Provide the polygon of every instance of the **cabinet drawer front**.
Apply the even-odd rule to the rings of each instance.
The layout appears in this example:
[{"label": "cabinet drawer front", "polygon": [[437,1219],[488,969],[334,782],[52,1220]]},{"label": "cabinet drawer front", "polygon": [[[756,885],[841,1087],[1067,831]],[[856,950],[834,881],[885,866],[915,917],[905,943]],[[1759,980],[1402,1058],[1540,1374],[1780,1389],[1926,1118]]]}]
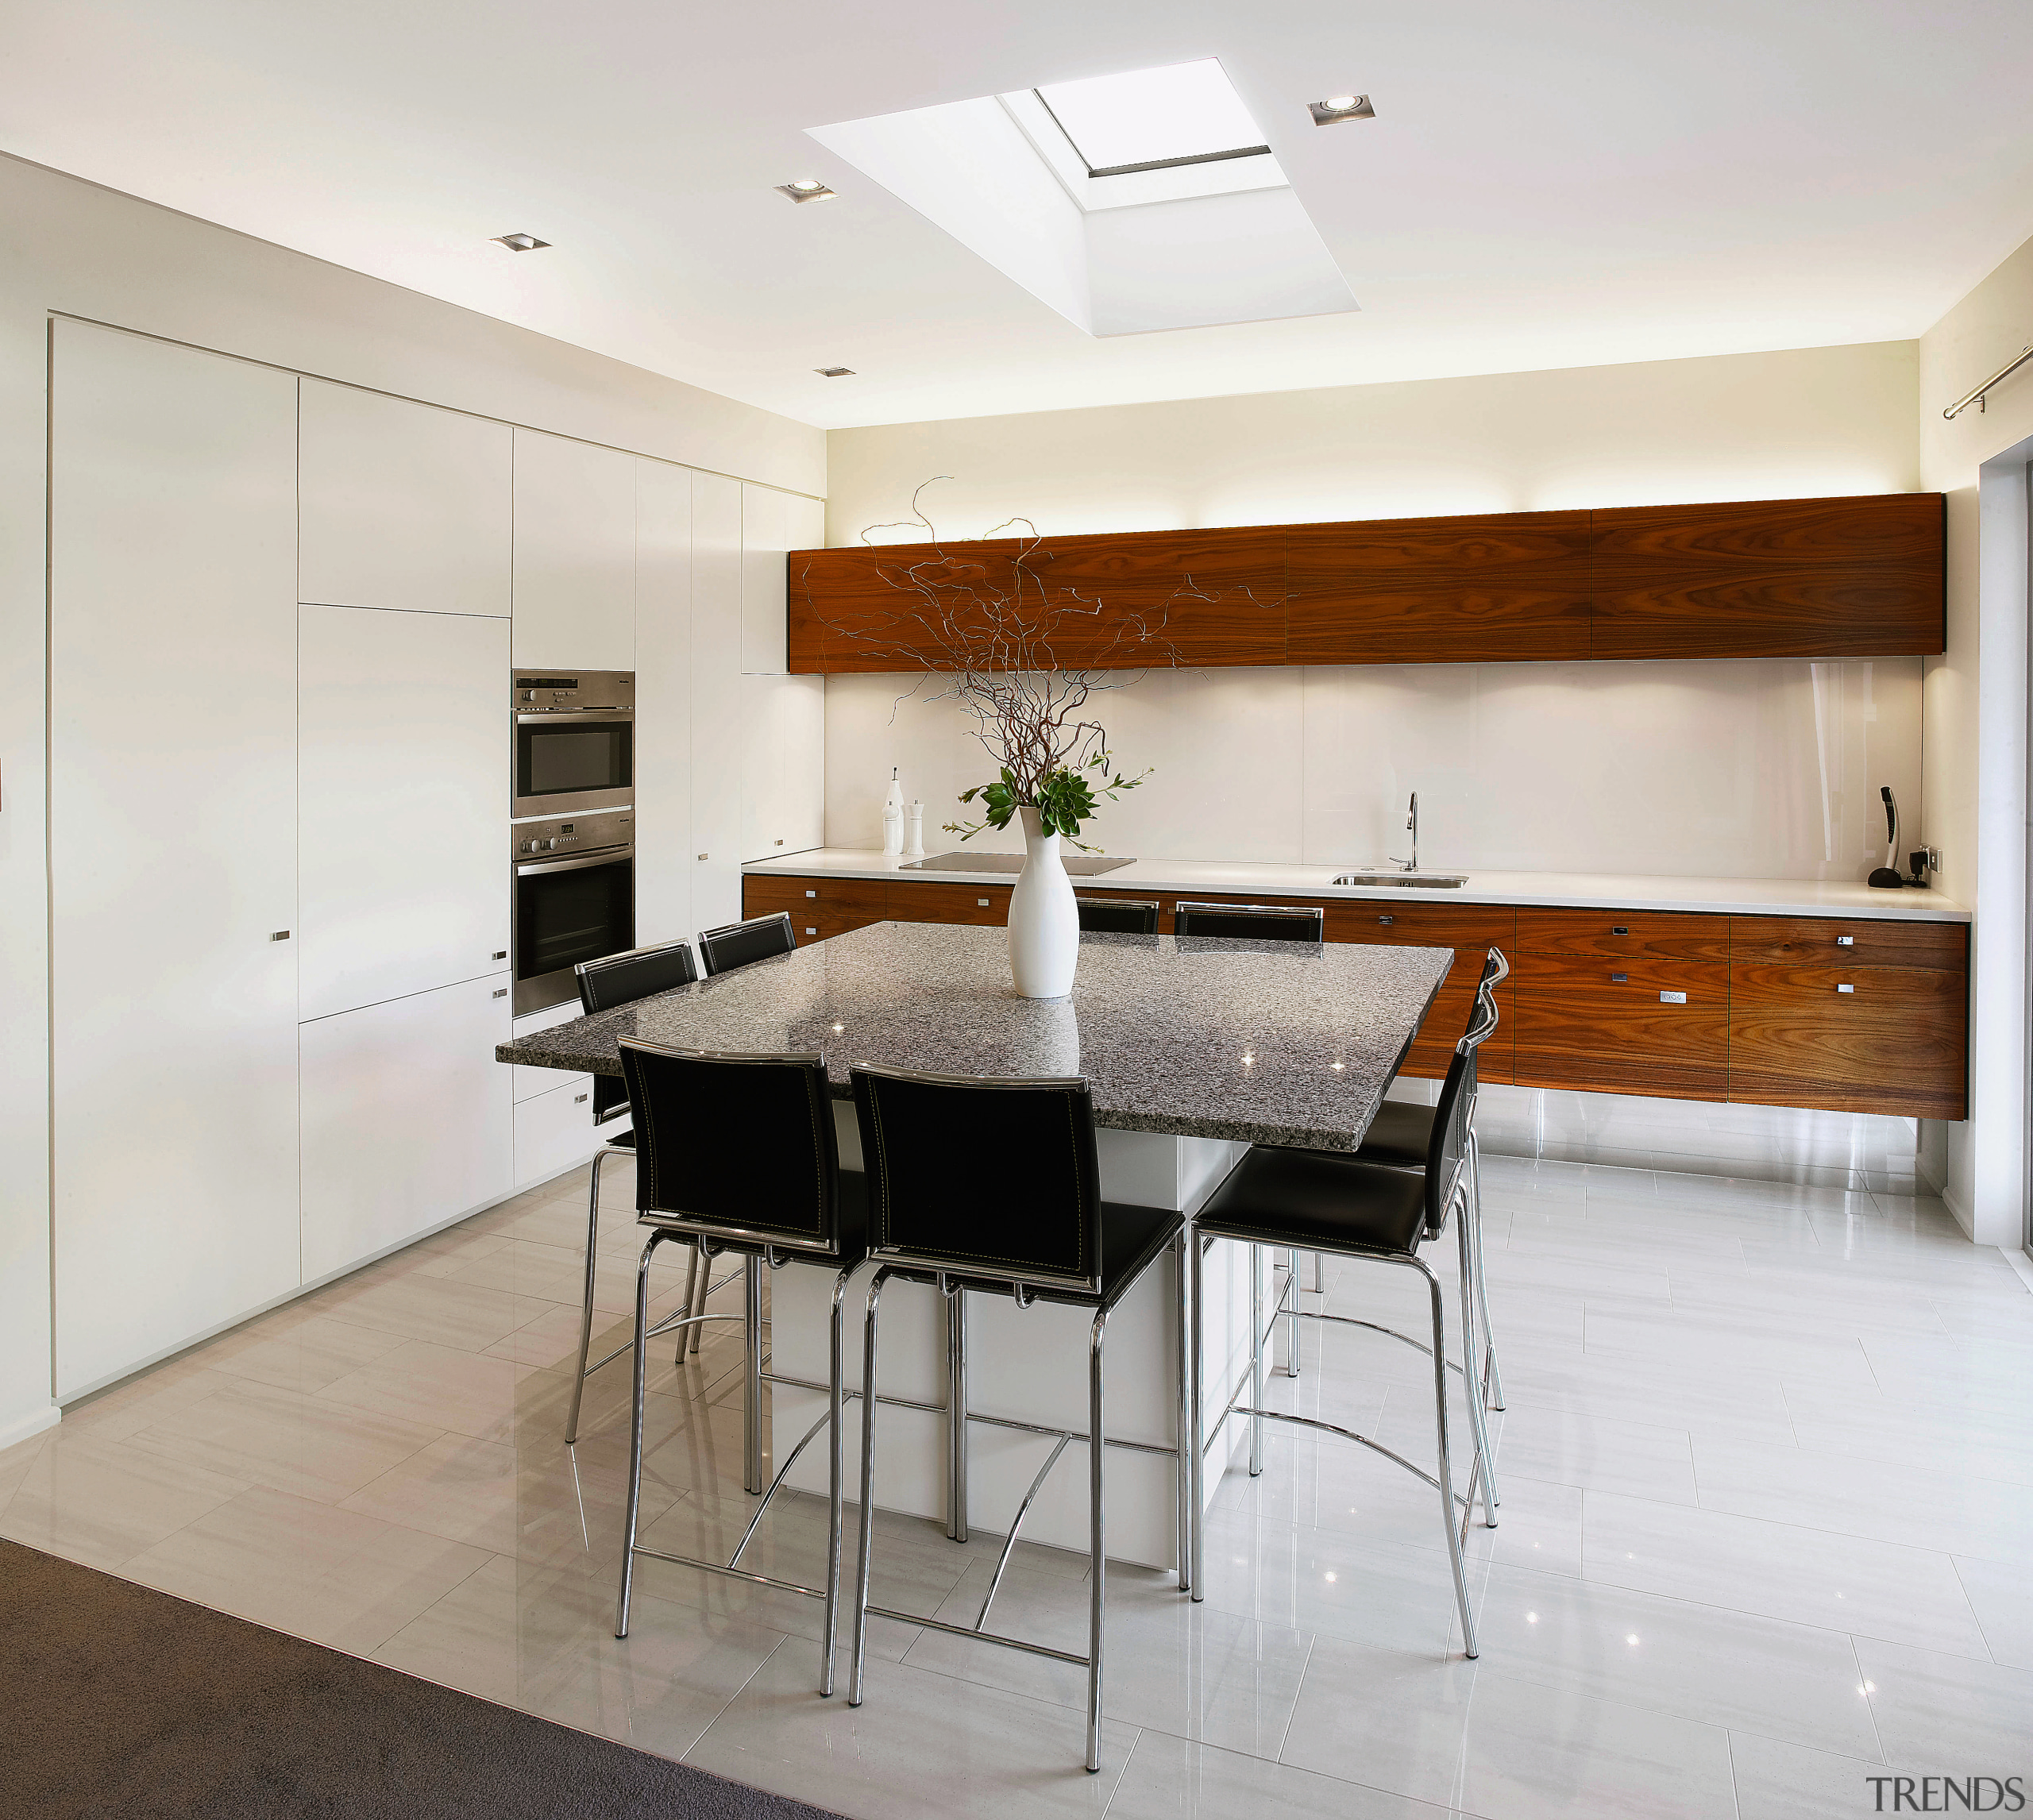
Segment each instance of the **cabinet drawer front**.
[{"label": "cabinet drawer front", "polygon": [[887,914],[892,920],[999,926],[1005,925],[1013,887],[915,882],[891,886]]},{"label": "cabinet drawer front", "polygon": [[1510,908],[1364,901],[1333,901],[1326,905],[1325,935],[1332,941],[1390,945],[1428,945],[1476,950],[1479,958],[1494,946],[1509,954],[1516,941],[1516,912]]},{"label": "cabinet drawer front", "polygon": [[860,917],[865,922],[881,921],[887,914],[888,886],[881,881],[747,874],[743,878],[743,912],[745,918],[788,912],[795,923],[800,916],[810,919],[815,913]]},{"label": "cabinet drawer front", "polygon": [[1967,925],[1951,923],[1735,916],[1730,920],[1732,962],[1771,963],[1795,967],[1869,966],[1959,970],[1966,968]]},{"label": "cabinet drawer front", "polygon": [[1662,961],[1572,960],[1526,954],[1519,957],[1514,977],[1514,1079],[1522,1085],[1714,1100],[1726,1097],[1730,970],[1718,962]]},{"label": "cabinet drawer front", "polygon": [[1819,968],[1742,964],[1732,970],[1730,1098],[1738,1101],[1956,1120],[1966,1116],[1966,976],[1962,971],[1905,967]]},{"label": "cabinet drawer front", "polygon": [[1515,943],[1520,954],[1724,962],[1729,958],[1730,918],[1721,915],[1587,909],[1520,908]]}]

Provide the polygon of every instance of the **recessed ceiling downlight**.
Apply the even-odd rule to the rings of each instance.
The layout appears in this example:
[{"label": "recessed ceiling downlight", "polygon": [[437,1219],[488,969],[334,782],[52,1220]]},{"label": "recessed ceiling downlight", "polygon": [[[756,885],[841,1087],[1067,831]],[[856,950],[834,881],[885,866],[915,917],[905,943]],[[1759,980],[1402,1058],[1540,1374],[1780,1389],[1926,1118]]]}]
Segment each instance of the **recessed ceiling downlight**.
[{"label": "recessed ceiling downlight", "polygon": [[1307,104],[1314,125],[1323,126],[1351,120],[1375,118],[1375,111],[1369,96],[1362,94],[1342,94]]},{"label": "recessed ceiling downlight", "polygon": [[854,370],[837,366],[830,366],[813,369],[819,375],[830,379],[843,376],[853,376]]},{"label": "recessed ceiling downlight", "polygon": [[526,232],[515,232],[496,237],[496,242],[519,253],[548,248],[551,244]]},{"label": "recessed ceiling downlight", "polygon": [[814,179],[800,179],[774,187],[778,192],[797,203],[834,199],[837,193],[822,182]]}]

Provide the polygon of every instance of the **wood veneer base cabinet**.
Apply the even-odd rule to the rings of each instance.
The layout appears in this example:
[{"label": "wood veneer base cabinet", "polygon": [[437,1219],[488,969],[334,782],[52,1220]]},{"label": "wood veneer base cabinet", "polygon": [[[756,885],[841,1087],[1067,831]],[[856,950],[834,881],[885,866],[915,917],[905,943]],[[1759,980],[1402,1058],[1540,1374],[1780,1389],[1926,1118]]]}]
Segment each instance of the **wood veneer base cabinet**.
[{"label": "wood veneer base cabinet", "polygon": [[249,1313],[299,1286],[296,955],[296,907],[295,376],[145,337],[62,320],[55,322],[52,411],[50,807],[55,1394],[64,1401]]},{"label": "wood veneer base cabinet", "polygon": [[1012,540],[791,551],[787,560],[787,662],[793,673],[890,671],[939,665],[921,587],[965,620],[965,588],[1012,589],[1028,572],[1051,589],[1075,588],[1100,610],[1065,616],[1048,640],[1059,667],[1135,668],[1175,662],[1182,666],[1931,655],[1945,649],[1944,497],[1925,493],[1046,538],[1029,550]]},{"label": "wood veneer base cabinet", "polygon": [[[1370,900],[1335,900],[1322,904],[1328,940],[1452,947],[1456,958],[1401,1071],[1411,1077],[1439,1078],[1467,1022],[1487,949],[1503,950],[1514,971],[1498,996],[1502,1023],[1479,1060],[1481,1079],[1521,1086],[1958,1120],[1966,1116],[1966,926],[1958,923],[1484,905],[1399,904]],[[771,873],[744,877],[744,916],[788,912],[800,942],[820,940],[882,920],[1005,923],[1010,886]],[[1082,887],[1078,897],[1160,902],[1160,930],[1170,932],[1176,900],[1248,903],[1241,895]]]}]

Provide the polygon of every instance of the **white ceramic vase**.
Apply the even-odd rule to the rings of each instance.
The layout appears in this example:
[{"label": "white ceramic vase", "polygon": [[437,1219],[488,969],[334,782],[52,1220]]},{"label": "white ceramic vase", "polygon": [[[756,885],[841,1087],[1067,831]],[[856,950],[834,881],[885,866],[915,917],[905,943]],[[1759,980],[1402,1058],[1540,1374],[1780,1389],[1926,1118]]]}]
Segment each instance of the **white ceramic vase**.
[{"label": "white ceramic vase", "polygon": [[1043,832],[1040,810],[1027,806],[1019,809],[1026,840],[1026,863],[1013,892],[1008,922],[1009,948],[1015,992],[1028,999],[1059,999],[1070,994],[1078,958],[1078,920],[1071,883],[1062,862],[1059,835]]}]

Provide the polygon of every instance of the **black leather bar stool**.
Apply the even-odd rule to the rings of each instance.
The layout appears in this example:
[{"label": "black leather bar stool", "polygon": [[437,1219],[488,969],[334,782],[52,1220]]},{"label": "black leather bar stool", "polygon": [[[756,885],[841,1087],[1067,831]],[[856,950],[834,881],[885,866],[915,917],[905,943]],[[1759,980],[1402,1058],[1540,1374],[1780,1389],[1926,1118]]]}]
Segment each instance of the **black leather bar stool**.
[{"label": "black leather bar stool", "polygon": [[[855,1591],[849,1703],[862,1700],[868,1613],[1085,1666],[1088,1672],[1086,1768],[1099,1769],[1105,1637],[1105,1582],[1104,1355],[1107,1320],[1124,1297],[1167,1251],[1182,1248],[1182,1217],[1178,1211],[1101,1201],[1091,1098],[1083,1078],[980,1079],[858,1065],[852,1071],[869,1189],[868,1254],[878,1263],[869,1285],[865,1319],[859,1559]],[[1086,1431],[1054,1431],[1059,1440],[1018,1509],[980,1614],[971,1628],[869,1606],[874,1489],[879,1301],[884,1285],[893,1277],[935,1284],[949,1297],[971,1291],[1010,1294],[1020,1308],[1043,1300],[1094,1310],[1089,1340],[1089,1423]],[[1089,1649],[1084,1658],[986,1630],[987,1617],[1028,1510],[1067,1444],[1084,1438],[1089,1450],[1091,1509]],[[1188,1560],[1192,1525],[1184,1502],[1191,1448],[1182,1372],[1179,1440],[1175,1453],[1182,1570]],[[995,1166],[982,1168],[979,1133],[996,1134]]]},{"label": "black leather bar stool", "polygon": [[[865,1254],[866,1193],[862,1174],[841,1169],[824,1065],[818,1055],[731,1055],[691,1051],[622,1038],[622,1060],[638,1132],[638,1222],[649,1230],[638,1269],[626,1538],[615,1627],[617,1638],[627,1636],[634,1564],[638,1554],[820,1599],[825,1606],[819,1692],[831,1694],[843,1528],[843,1303],[851,1274]],[[649,1268],[660,1244],[684,1238],[708,1255],[724,1251],[773,1270],[797,1263],[832,1270],[828,1408],[785,1457],[734,1553],[724,1564],[644,1547],[637,1541],[644,1421],[646,1344],[648,1328]],[[829,1526],[825,1586],[817,1588],[739,1568],[739,1559],[792,1466],[821,1427],[829,1427]],[[747,1325],[752,1363],[746,1406],[750,1437],[760,1437],[759,1325],[751,1317]],[[686,1324],[727,1317],[685,1313]]]},{"label": "black leather bar stool", "polygon": [[[1464,1090],[1469,1105],[1464,1117],[1470,1242],[1473,1259],[1475,1298],[1481,1323],[1481,1370],[1487,1406],[1501,1411],[1505,1404],[1489,1309],[1484,1273],[1479,1168],[1480,1151],[1474,1116],[1478,1081],[1472,1065]],[[1429,1146],[1437,1109],[1402,1101],[1385,1101],[1356,1154],[1358,1160],[1397,1167],[1422,1168]],[[1490,949],[1477,989],[1477,1006],[1464,1040],[1478,1051],[1495,1031],[1500,1019],[1494,992],[1510,971],[1506,958],[1498,949]]]},{"label": "black leather bar stool", "polygon": [[1111,933],[1152,935],[1157,935],[1160,905],[1157,900],[1136,900],[1075,896],[1079,929],[1083,932]]},{"label": "black leather bar stool", "polygon": [[[694,982],[699,977],[689,943],[682,940],[631,950],[577,965],[575,976],[583,1010],[588,1016]],[[594,1155],[589,1190],[582,1313],[577,1368],[565,1429],[567,1444],[576,1441],[584,1382],[590,1374],[627,1349],[625,1344],[589,1366],[588,1357],[593,1318],[600,1186],[602,1165],[611,1155],[635,1153],[633,1128],[619,1128],[604,1135],[602,1147]],[[596,1126],[624,1117],[631,1112],[624,1082],[611,1076],[593,1077],[593,1102]],[[686,1291],[687,1313],[696,1287],[698,1259],[695,1251]]]},{"label": "black leather bar stool", "polygon": [[704,931],[699,936],[700,950],[706,976],[713,977],[739,967],[793,951],[797,944],[789,913],[780,912]]},{"label": "black leather bar stool", "polygon": [[[1179,900],[1175,904],[1175,933],[1180,937],[1273,939],[1321,943],[1324,941],[1324,909],[1320,906],[1240,905]],[[1288,1336],[1287,1375],[1296,1377],[1299,1372],[1300,1355],[1296,1321]],[[1318,1294],[1323,1288],[1322,1263],[1318,1254],[1313,1255],[1314,1291]],[[1295,1301],[1298,1271],[1298,1255],[1291,1255],[1290,1282]]]},{"label": "black leather bar stool", "polygon": [[[1472,1070],[1474,1050],[1464,1041],[1443,1083],[1425,1166],[1417,1171],[1362,1163],[1351,1155],[1254,1146],[1194,1219],[1197,1235],[1186,1247],[1192,1266],[1192,1394],[1201,1394],[1202,1238],[1225,1238],[1256,1247],[1282,1246],[1403,1267],[1419,1272],[1429,1286],[1431,1344],[1369,1321],[1316,1311],[1300,1311],[1303,1318],[1370,1328],[1427,1352],[1433,1363],[1437,1436],[1436,1470],[1431,1474],[1369,1437],[1332,1422],[1263,1407],[1263,1324],[1260,1271],[1252,1264],[1252,1344],[1246,1405],[1237,1386],[1192,1456],[1192,1596],[1203,1598],[1203,1456],[1231,1414],[1247,1414],[1251,1422],[1249,1471],[1262,1471],[1262,1424],[1273,1419],[1353,1441],[1390,1459],[1433,1487],[1439,1494],[1467,1656],[1478,1654],[1462,1553],[1479,1488],[1487,1525],[1495,1525],[1488,1444],[1472,1363],[1466,1372],[1446,1358],[1445,1298],[1440,1280],[1418,1253],[1425,1240],[1441,1232],[1464,1198],[1464,1086]],[[1462,1374],[1476,1444],[1467,1494],[1454,1492],[1449,1436],[1448,1371]],[[1460,1296],[1464,1332],[1473,1334],[1467,1220],[1455,1221],[1461,1255]]]},{"label": "black leather bar stool", "polygon": [[1318,943],[1323,940],[1324,910],[1319,906],[1231,904],[1179,900],[1174,906],[1175,934],[1179,937],[1288,940]]}]

